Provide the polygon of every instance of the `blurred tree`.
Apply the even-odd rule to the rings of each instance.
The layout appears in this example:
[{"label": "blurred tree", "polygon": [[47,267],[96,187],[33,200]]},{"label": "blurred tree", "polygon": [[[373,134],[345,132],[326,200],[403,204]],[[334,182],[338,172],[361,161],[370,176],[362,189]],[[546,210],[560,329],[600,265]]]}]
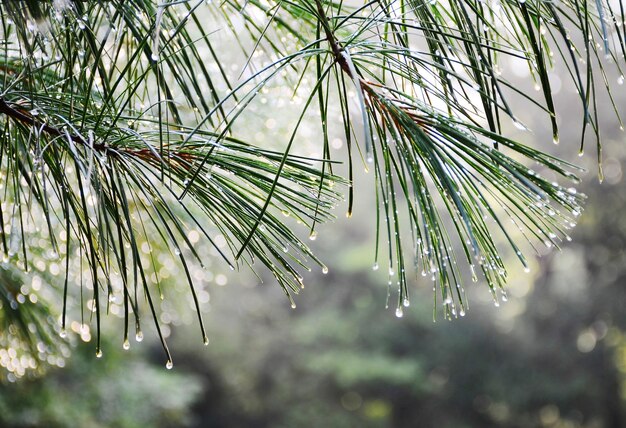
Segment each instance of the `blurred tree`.
[{"label": "blurred tree", "polygon": [[123,350],[112,346],[107,359],[99,361],[95,368],[90,346],[83,344],[77,348],[77,352],[64,368],[50,370],[44,378],[26,379],[16,384],[3,385],[0,389],[0,425],[8,427],[66,427],[70,426],[93,427],[122,427],[126,428],[153,427],[187,427],[195,422],[187,409],[200,397],[201,383],[194,376],[177,373],[164,373],[161,364],[156,366],[147,362],[145,356],[122,354]]},{"label": "blurred tree", "polygon": [[[199,420],[214,427],[319,427],[506,427],[621,427],[626,415],[626,319],[624,290],[626,225],[622,214],[626,201],[621,182],[617,185],[589,185],[590,208],[576,231],[575,242],[558,255],[544,257],[536,281],[523,284],[513,300],[497,311],[475,311],[462,322],[433,324],[428,291],[419,291],[411,311],[399,322],[381,309],[378,274],[363,275],[361,264],[348,262],[360,259],[360,254],[346,255],[341,244],[331,245],[332,259],[341,259],[337,270],[311,281],[317,292],[303,296],[298,315],[285,311],[259,309],[253,303],[261,298],[272,301],[268,289],[256,288],[248,298],[238,299],[236,287],[225,289],[210,314],[213,320],[227,319],[230,328],[213,327],[214,344],[208,354],[186,349],[187,335],[174,339],[181,360],[204,384],[203,404],[194,408]],[[363,226],[357,224],[338,233],[338,242],[345,242]],[[509,328],[503,328],[502,317],[513,317]],[[238,323],[226,317],[238,308]],[[477,303],[482,309],[491,302]]]},{"label": "blurred tree", "polygon": [[[373,267],[387,263],[397,317],[410,303],[406,278],[411,265],[434,280],[435,302],[441,304],[446,319],[466,314],[463,277],[484,278],[496,302],[505,296],[506,272],[500,241],[526,266],[518,236],[534,245],[559,246],[580,213],[583,195],[557,180],[575,180],[576,167],[509,137],[508,124],[526,130],[510,99],[521,99],[521,106],[545,114],[555,143],[559,142],[559,120],[552,95],[550,67],[558,62],[580,95],[583,141],[587,129],[600,136],[595,95],[604,87],[610,93],[605,67],[610,61],[617,70],[625,49],[622,2],[456,0],[452,1],[391,0],[363,3],[325,1],[148,1],[3,0],[0,12],[0,181],[3,191],[0,243],[7,265],[64,276],[60,334],[66,334],[68,302],[72,303],[74,284],[80,286],[81,333],[88,320],[81,314],[85,305],[94,317],[97,355],[101,355],[101,313],[118,312],[124,319],[124,344],[128,343],[131,322],[141,340],[143,312],[151,315],[171,367],[173,362],[165,341],[169,327],[162,321],[157,302],[168,294],[176,277],[187,279],[199,318],[203,341],[209,343],[201,317],[198,281],[211,253],[232,269],[260,265],[268,269],[292,302],[302,283],[301,273],[314,263],[328,270],[280,213],[305,225],[315,240],[318,224],[332,219],[331,210],[346,192],[351,217],[355,165],[360,163],[374,175],[376,248]],[[276,88],[287,89],[297,113],[284,144],[256,144],[254,135],[265,132],[265,141],[275,137],[271,130],[283,113],[273,105],[264,129],[248,129],[254,103]],[[498,64],[511,57],[525,63],[540,91],[541,99],[506,80]],[[6,301],[17,308],[2,314],[14,328],[39,329],[36,323],[22,323],[20,305],[30,294],[6,287]],[[311,156],[300,146],[305,126],[315,123],[319,156]],[[346,358],[369,365],[374,374],[391,363],[383,356],[362,361],[353,355]],[[347,166],[342,174],[330,150],[337,145],[347,148]],[[420,367],[399,360],[396,370],[420,373]],[[383,415],[386,407],[380,402],[371,412]],[[229,35],[213,35],[213,28],[228,30]],[[238,43],[241,54],[225,52]],[[340,118],[339,130],[330,123],[333,117]]]}]

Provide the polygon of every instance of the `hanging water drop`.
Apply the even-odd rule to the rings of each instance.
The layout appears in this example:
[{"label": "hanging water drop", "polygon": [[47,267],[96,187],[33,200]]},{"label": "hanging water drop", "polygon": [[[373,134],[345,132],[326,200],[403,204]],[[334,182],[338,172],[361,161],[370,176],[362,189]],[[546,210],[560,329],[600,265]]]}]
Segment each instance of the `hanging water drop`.
[{"label": "hanging water drop", "polygon": [[527,130],[527,127],[522,123],[514,119],[513,124],[516,128],[520,130],[525,131]]},{"label": "hanging water drop", "polygon": [[59,334],[61,338],[65,338],[67,337],[67,333],[65,329],[64,327],[63,330],[62,328]]},{"label": "hanging water drop", "polygon": [[478,278],[475,269],[474,265],[473,264],[469,266],[471,271],[472,282],[477,282],[478,280]]},{"label": "hanging water drop", "polygon": [[204,346],[208,346],[209,344],[209,338],[205,336],[204,335],[203,342]]},{"label": "hanging water drop", "polygon": [[173,367],[173,363],[171,359],[166,362],[166,369],[171,370]]},{"label": "hanging water drop", "polygon": [[329,270],[327,266],[323,266],[322,269],[322,273],[324,274],[328,274]]},{"label": "hanging water drop", "polygon": [[373,272],[374,271],[377,271],[379,269],[379,265],[378,262],[375,262],[372,267]]},{"label": "hanging water drop", "polygon": [[99,348],[96,353],[96,358],[102,358],[103,354],[101,350]]},{"label": "hanging water drop", "polygon": [[403,317],[403,311],[402,307],[398,307],[397,309],[396,307],[396,311],[395,313],[396,317],[401,318]]},{"label": "hanging water drop", "polygon": [[315,241],[317,238],[317,231],[314,230],[310,232],[309,239],[313,241]]},{"label": "hanging water drop", "polygon": [[403,301],[403,305],[404,307],[408,307],[410,306],[410,302],[408,297],[405,297]]},{"label": "hanging water drop", "polygon": [[143,338],[143,333],[140,331],[139,330],[136,334],[135,338],[137,342],[141,342],[142,341],[144,337]]}]

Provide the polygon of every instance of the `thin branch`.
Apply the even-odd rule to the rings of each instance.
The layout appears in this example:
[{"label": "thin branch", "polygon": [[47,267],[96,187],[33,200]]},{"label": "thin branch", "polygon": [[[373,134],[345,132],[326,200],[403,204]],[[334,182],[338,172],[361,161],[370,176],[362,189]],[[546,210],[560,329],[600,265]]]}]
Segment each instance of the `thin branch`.
[{"label": "thin branch", "polygon": [[82,136],[78,135],[67,134],[59,129],[48,124],[37,121],[31,114],[15,108],[9,104],[2,98],[0,98],[0,112],[17,121],[37,128],[53,136],[62,137],[69,135],[69,137],[73,142],[98,150],[104,150],[108,149],[108,145],[104,142],[99,143],[89,144]]}]

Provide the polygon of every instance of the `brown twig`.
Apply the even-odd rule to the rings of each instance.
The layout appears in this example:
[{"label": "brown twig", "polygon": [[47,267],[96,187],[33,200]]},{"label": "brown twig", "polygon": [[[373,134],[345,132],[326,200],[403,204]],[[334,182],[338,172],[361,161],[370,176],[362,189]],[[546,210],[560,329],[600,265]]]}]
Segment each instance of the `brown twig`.
[{"label": "brown twig", "polygon": [[344,49],[340,45],[333,33],[322,4],[320,0],[316,0],[317,9],[326,38],[327,42],[330,44],[335,60],[344,72],[353,79],[358,76],[352,76],[352,72],[344,54]]},{"label": "brown twig", "polygon": [[67,133],[55,127],[39,121],[31,114],[23,110],[10,105],[6,100],[0,97],[0,114],[4,114],[13,119],[21,123],[33,126],[50,135],[61,137],[68,137],[74,142],[93,149],[96,150],[107,150],[107,145],[103,142],[90,144],[81,136]]}]

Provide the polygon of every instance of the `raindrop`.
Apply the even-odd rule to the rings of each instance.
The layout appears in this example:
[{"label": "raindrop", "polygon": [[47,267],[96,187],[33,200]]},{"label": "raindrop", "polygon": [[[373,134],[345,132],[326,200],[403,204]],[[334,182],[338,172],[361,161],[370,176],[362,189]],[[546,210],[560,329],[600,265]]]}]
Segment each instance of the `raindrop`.
[{"label": "raindrop", "polygon": [[130,343],[128,339],[125,339],[122,346],[124,350],[129,350],[130,348]]},{"label": "raindrop", "polygon": [[96,357],[99,358],[101,358],[103,354],[101,350],[99,348],[96,353]]},{"label": "raindrop", "polygon": [[172,360],[168,360],[166,363],[166,369],[171,370],[173,368],[173,364]]},{"label": "raindrop", "polygon": [[514,119],[513,124],[516,128],[520,130],[525,131],[527,130],[527,127],[522,123]]},{"label": "raindrop", "polygon": [[205,336],[203,339],[203,342],[204,346],[208,346],[209,345],[209,341],[208,337]]},{"label": "raindrop", "polygon": [[328,268],[327,266],[323,266],[322,269],[322,273],[324,274],[328,274],[329,269]]},{"label": "raindrop", "polygon": [[617,80],[618,85],[623,85],[625,80],[625,77],[622,75],[620,75]]},{"label": "raindrop", "polygon": [[141,342],[143,339],[143,333],[140,331],[138,331],[135,338],[137,342]]},{"label": "raindrop", "polygon": [[410,303],[409,298],[407,297],[405,297],[403,301],[403,306],[405,307],[409,307]]},{"label": "raindrop", "polygon": [[378,262],[375,262],[372,267],[372,270],[377,271],[379,269],[379,265]]},{"label": "raindrop", "polygon": [[403,317],[403,311],[402,307],[399,307],[397,308],[395,313],[396,317],[401,318]]},{"label": "raindrop", "polygon": [[477,274],[476,274],[474,265],[470,265],[471,274],[472,280],[472,282],[476,282],[478,281]]},{"label": "raindrop", "polygon": [[312,230],[309,236],[309,239],[313,241],[317,239],[317,233],[314,229],[313,232]]}]

